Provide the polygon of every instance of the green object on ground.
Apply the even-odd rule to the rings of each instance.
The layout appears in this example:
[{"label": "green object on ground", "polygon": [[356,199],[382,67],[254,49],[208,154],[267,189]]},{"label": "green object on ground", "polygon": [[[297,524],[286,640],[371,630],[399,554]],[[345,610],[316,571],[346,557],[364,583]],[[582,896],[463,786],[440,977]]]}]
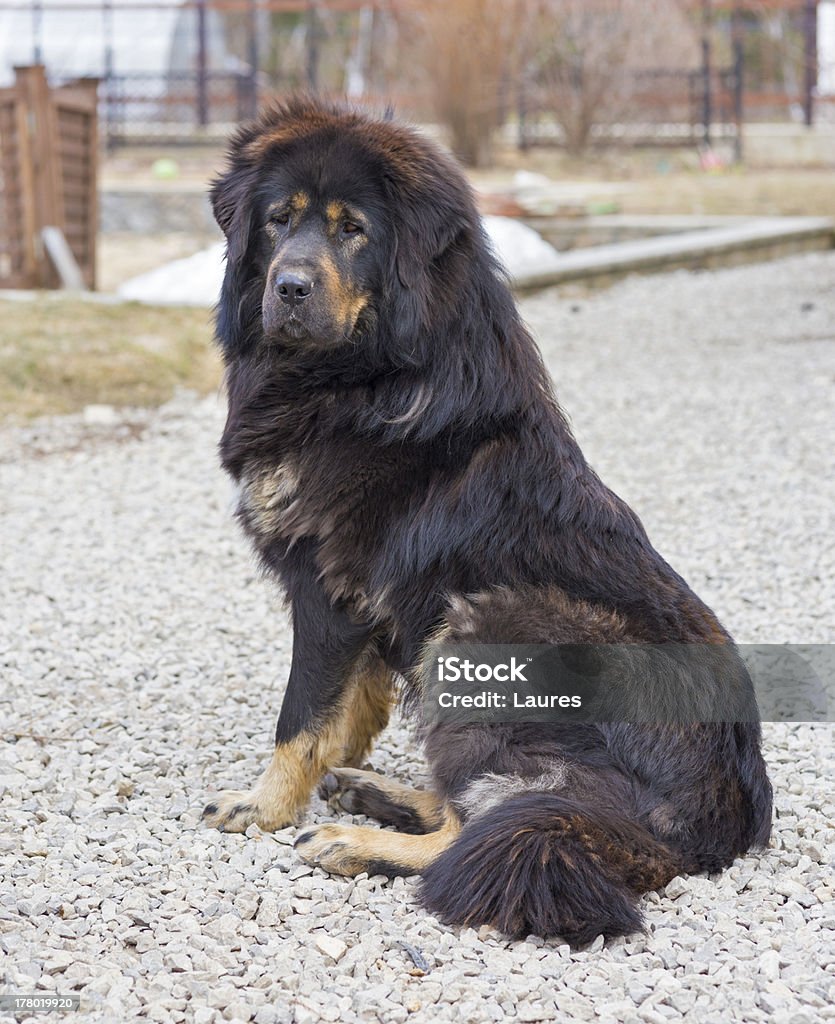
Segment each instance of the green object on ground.
[{"label": "green object on ground", "polygon": [[169,158],[159,158],[153,163],[151,168],[153,176],[158,179],[165,180],[169,180],[176,179],[179,174],[179,166],[176,160]]},{"label": "green object on ground", "polygon": [[588,203],[587,214],[596,216],[616,214],[621,210],[617,201],[611,200],[607,201],[597,201]]}]

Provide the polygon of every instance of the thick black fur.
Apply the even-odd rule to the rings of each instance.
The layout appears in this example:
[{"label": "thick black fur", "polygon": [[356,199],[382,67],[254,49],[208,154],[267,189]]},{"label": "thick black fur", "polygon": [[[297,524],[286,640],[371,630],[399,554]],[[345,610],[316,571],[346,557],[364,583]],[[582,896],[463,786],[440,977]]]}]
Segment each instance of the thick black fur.
[{"label": "thick black fur", "polygon": [[639,930],[642,922],[634,904],[634,896],[655,886],[656,878],[645,866],[652,860],[670,870],[672,850],[653,841],[640,826],[614,813],[591,818],[585,805],[554,794],[541,792],[522,795],[499,806],[493,813],[475,821],[449,850],[425,872],[421,894],[426,904],[440,909],[446,919],[464,922],[488,921],[511,936],[559,935],[573,945],[583,945],[599,935],[615,936]]},{"label": "thick black fur", "polygon": [[[292,465],[294,494],[274,515],[260,514],[252,498],[243,500],[239,516],[266,568],[284,583],[294,615],[294,664],[277,731],[281,741],[323,722],[341,696],[347,664],[368,644],[414,686],[426,642],[443,626],[451,639],[501,641],[715,643],[737,658],[725,628],[651,545],[638,518],[589,468],[557,405],[548,375],[484,235],[469,187],[455,163],[425,138],[402,125],[301,98],[267,111],[231,143],[229,169],[213,186],[215,214],[228,239],[227,267],[216,330],[226,363],[229,411],[220,449],[225,469],[247,489],[257,474]],[[754,722],[685,727],[620,725],[437,727],[425,739],[437,789],[464,817],[464,833],[426,872],[421,898],[443,921],[495,924],[510,934],[562,935],[575,943],[640,927],[636,896],[685,870],[717,870],[769,836],[771,797]],[[339,270],[345,288],[366,298],[351,331],[327,327],[327,302],[291,330],[276,326],[275,268],[315,244]],[[531,780],[533,791],[501,801],[481,815],[467,805],[467,787],[489,774]],[[350,250],[326,239],[319,219],[335,199],[363,216],[364,239]],[[310,201],[302,218],[278,229],[268,225],[272,205],[302,190]],[[543,765],[563,764],[569,788],[544,792]]]}]

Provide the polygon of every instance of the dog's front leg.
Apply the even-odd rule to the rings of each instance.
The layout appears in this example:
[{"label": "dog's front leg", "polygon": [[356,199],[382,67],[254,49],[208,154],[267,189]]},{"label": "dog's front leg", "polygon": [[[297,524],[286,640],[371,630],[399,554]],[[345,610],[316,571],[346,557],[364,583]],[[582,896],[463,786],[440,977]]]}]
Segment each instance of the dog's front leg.
[{"label": "dog's front leg", "polygon": [[318,578],[318,570],[310,552],[301,552],[295,558],[289,589],[293,618],[293,654],[289,679],[276,729],[275,748],[269,765],[252,790],[220,792],[204,809],[203,818],[207,824],[229,831],[242,832],[253,822],[270,832],[295,822],[325,770],[340,763],[356,741],[354,705],[368,666],[374,662],[371,627],[352,618],[344,607],[331,604]]}]

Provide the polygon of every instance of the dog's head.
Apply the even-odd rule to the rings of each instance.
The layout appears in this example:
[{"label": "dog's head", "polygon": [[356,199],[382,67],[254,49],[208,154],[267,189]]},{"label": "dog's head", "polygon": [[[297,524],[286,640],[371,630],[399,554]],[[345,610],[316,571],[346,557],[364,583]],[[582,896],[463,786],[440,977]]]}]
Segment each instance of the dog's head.
[{"label": "dog's head", "polygon": [[414,353],[414,339],[430,319],[434,327],[454,313],[456,290],[461,287],[462,269],[482,233],[469,187],[457,165],[436,146],[408,127],[301,97],[265,112],[259,120],[241,129],[231,143],[228,170],[214,182],[211,195],[215,215],[228,240],[226,274],[218,318],[218,336],[228,352],[261,342],[292,348],[328,350],[374,338],[382,319],[389,329],[389,346]]}]

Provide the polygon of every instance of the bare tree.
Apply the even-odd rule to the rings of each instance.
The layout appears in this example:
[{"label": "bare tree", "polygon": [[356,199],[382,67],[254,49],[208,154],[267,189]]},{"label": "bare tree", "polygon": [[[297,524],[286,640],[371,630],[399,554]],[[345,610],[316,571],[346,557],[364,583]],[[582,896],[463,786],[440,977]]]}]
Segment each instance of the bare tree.
[{"label": "bare tree", "polygon": [[588,145],[594,126],[627,116],[635,99],[637,72],[652,67],[684,68],[695,66],[696,54],[694,33],[683,10],[675,0],[539,0],[537,14],[524,41],[526,63],[532,76],[541,86],[563,131],[568,151],[579,153]]},{"label": "bare tree", "polygon": [[452,148],[463,161],[472,165],[484,165],[490,161],[492,136],[504,119],[518,54],[519,13],[529,0],[426,0],[420,5],[415,5],[401,32],[401,39],[411,35],[413,54],[424,72],[424,85],[431,98],[435,116],[449,131]]}]

